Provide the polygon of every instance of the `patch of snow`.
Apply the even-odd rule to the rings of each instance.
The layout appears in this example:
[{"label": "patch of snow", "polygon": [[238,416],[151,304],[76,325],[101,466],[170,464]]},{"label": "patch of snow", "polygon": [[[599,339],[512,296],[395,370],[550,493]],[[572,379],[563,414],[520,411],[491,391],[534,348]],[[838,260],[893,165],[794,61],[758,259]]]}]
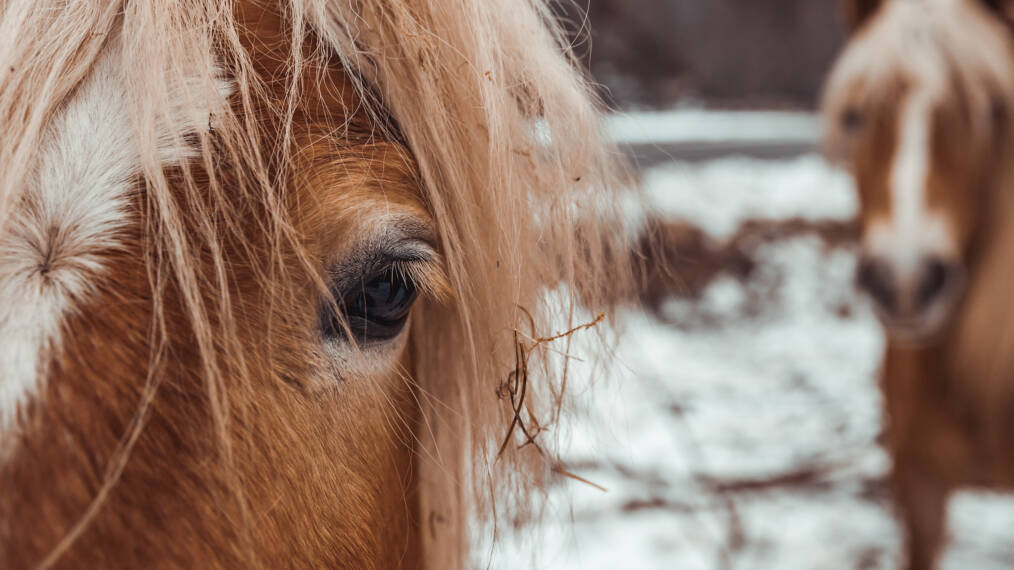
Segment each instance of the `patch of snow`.
[{"label": "patch of snow", "polygon": [[606,121],[607,134],[617,143],[624,145],[673,143],[744,142],[757,142],[798,143],[815,146],[820,138],[820,121],[813,113],[805,112],[758,111],[712,111],[700,109],[678,109],[667,111],[655,111],[616,113],[609,116]]},{"label": "patch of snow", "polygon": [[949,521],[951,545],[944,557],[943,570],[984,569],[1009,569],[1014,563],[1014,544],[1011,540],[1011,533],[1014,528],[1014,496],[996,493],[964,491],[957,494],[949,504]]},{"label": "patch of snow", "polygon": [[[571,471],[608,491],[564,478],[551,490],[545,521],[508,535],[478,567],[507,570],[525,568],[553,570],[770,570],[894,569],[900,567],[903,535],[892,513],[885,480],[890,460],[876,442],[882,428],[881,399],[876,380],[884,346],[883,334],[868,304],[854,293],[855,253],[846,249],[829,249],[816,237],[795,237],[758,246],[753,255],[758,265],[749,281],[716,279],[697,301],[672,299],[663,308],[662,320],[633,309],[619,316],[624,330],[607,378],[589,381],[586,364],[573,360],[569,391],[579,403],[578,411],[557,431],[564,441],[562,455]],[[646,182],[667,213],[703,225],[716,235],[730,234],[745,218],[847,219],[855,214],[856,200],[848,180],[813,156],[780,163],[727,159],[703,165],[672,164],[648,173]],[[961,493],[953,502],[950,516],[951,543],[942,570],[1009,568],[1014,557],[1008,530],[1014,527],[1014,499],[999,495]]]},{"label": "patch of snow", "polygon": [[[854,256],[841,250],[827,253],[817,239],[798,239],[766,246],[757,254],[771,281],[745,286],[732,280],[716,282],[697,307],[724,318],[716,326],[687,329],[670,326],[635,310],[623,316],[626,331],[618,348],[613,378],[588,391],[578,383],[577,392],[589,394],[578,420],[568,428],[569,442],[563,453],[578,474],[608,489],[606,493],[585,485],[568,483],[552,491],[559,519],[540,529],[539,568],[591,570],[613,568],[720,568],[731,562],[734,568],[837,568],[869,547],[879,560],[892,560],[897,550],[897,528],[884,508],[861,498],[866,482],[880,478],[888,467],[886,456],[873,444],[879,430],[880,401],[872,383],[884,342],[870,309],[850,296]],[[771,478],[811,463],[829,467],[819,486],[830,491],[776,489],[759,494],[716,494],[707,481]],[[744,319],[741,313],[748,296],[745,287],[769,288],[768,305],[755,317]],[[734,550],[729,546],[730,516],[742,526],[743,543]],[[676,321],[689,310],[690,301],[671,301],[665,312]],[[502,553],[495,568],[517,568],[522,560]],[[850,316],[841,316],[841,304],[849,305]]]},{"label": "patch of snow", "polygon": [[643,184],[652,209],[665,216],[690,221],[716,238],[727,237],[735,232],[743,221],[750,219],[784,219],[797,217],[809,220],[849,220],[857,215],[858,202],[851,178],[844,172],[831,166],[818,155],[810,154],[786,161],[769,161],[738,157],[718,159],[702,163],[669,163],[650,169],[643,174]]}]

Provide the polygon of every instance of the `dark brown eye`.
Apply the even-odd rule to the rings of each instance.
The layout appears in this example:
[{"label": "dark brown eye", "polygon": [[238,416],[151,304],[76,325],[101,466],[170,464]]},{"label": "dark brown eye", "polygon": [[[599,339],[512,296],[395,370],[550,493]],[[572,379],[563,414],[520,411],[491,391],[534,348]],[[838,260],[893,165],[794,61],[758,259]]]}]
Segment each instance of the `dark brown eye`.
[{"label": "dark brown eye", "polygon": [[[419,293],[411,278],[395,268],[390,268],[355,285],[348,291],[332,291],[348,324],[348,328],[358,344],[368,344],[390,340],[398,336],[403,330],[414,302]],[[321,326],[326,339],[346,338],[346,330],[341,321],[333,312],[332,303],[326,303],[322,312]]]},{"label": "dark brown eye", "polygon": [[848,107],[841,112],[839,119],[841,128],[847,132],[853,133],[859,130],[862,126],[864,121],[862,113],[856,107]]},{"label": "dark brown eye", "polygon": [[995,128],[998,130],[1002,129],[1006,124],[1008,120],[1008,111],[1006,103],[1001,97],[994,97],[991,103],[991,107],[990,111],[991,115],[991,120]]}]

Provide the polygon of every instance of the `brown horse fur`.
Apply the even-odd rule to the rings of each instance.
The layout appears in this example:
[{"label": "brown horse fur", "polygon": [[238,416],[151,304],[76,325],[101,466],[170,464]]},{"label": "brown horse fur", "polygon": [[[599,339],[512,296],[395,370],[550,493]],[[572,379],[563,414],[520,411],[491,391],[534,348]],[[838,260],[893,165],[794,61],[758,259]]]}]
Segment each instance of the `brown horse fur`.
[{"label": "brown horse fur", "polygon": [[888,449],[893,460],[892,481],[895,498],[908,534],[908,569],[925,570],[934,567],[944,544],[947,501],[953,490],[965,486],[1014,488],[1014,349],[1014,318],[1008,296],[1014,270],[1014,202],[1011,194],[1014,142],[1014,43],[1001,18],[995,17],[999,3],[978,3],[971,0],[909,2],[857,3],[861,26],[829,78],[823,106],[832,156],[845,162],[856,177],[862,203],[861,224],[866,244],[872,227],[891,217],[898,205],[891,192],[894,158],[901,153],[902,107],[929,71],[946,82],[931,111],[925,196],[929,210],[944,218],[967,276],[965,290],[938,331],[914,344],[887,324],[888,344],[882,379],[886,410]]},{"label": "brown horse fur", "polygon": [[[532,492],[553,472],[551,416],[559,411],[562,382],[547,350],[532,349],[527,374],[530,385],[520,413],[543,425],[533,446],[519,435],[495,455],[517,410],[501,390],[513,368],[514,331],[536,338],[564,330],[574,307],[549,305],[544,289],[562,281],[588,285],[587,304],[614,297],[630,281],[626,267],[606,264],[627,249],[609,220],[623,173],[599,134],[598,113],[585,83],[571,68],[547,8],[541,1],[292,0],[64,1],[0,1],[0,205],[0,278],[21,250],[39,257],[29,278],[37,291],[64,293],[71,306],[40,353],[38,389],[18,404],[14,423],[0,426],[0,568],[202,567],[461,568],[472,564],[473,521],[496,522],[527,514]],[[138,160],[122,223],[84,252],[73,249],[76,227],[46,226],[45,200],[33,189],[35,152],[47,138],[47,127],[105,56],[120,68]],[[404,232],[434,250],[402,268],[423,291],[405,334],[389,347],[326,346],[320,341],[319,316],[333,278],[360,279],[358,263],[393,232]],[[166,160],[165,145],[187,148],[185,159]]]}]

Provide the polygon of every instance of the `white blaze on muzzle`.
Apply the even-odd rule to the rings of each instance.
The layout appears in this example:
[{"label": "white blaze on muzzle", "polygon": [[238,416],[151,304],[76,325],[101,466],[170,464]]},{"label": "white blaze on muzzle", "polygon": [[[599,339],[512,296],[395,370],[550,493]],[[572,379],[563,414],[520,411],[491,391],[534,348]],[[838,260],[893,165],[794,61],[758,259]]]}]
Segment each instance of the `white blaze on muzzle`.
[{"label": "white blaze on muzzle", "polygon": [[911,283],[919,279],[925,260],[934,258],[951,259],[957,255],[958,249],[953,230],[943,217],[929,208],[927,197],[932,158],[933,115],[938,93],[934,82],[926,82],[917,86],[908,96],[902,105],[898,123],[898,140],[889,176],[890,217],[871,222],[864,238],[864,248],[868,255],[878,259],[890,267],[901,284]]}]

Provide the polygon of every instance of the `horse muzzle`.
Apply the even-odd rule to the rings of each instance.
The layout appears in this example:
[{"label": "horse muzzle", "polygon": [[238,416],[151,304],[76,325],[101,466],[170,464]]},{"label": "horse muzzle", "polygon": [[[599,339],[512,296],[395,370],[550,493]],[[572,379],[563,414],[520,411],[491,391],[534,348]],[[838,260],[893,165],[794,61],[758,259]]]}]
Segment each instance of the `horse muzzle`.
[{"label": "horse muzzle", "polygon": [[927,256],[910,267],[902,268],[876,256],[864,255],[860,261],[856,277],[857,286],[869,296],[873,303],[878,317],[886,329],[891,340],[906,344],[925,345],[938,336],[950,321],[962,296],[965,283],[965,267],[959,260],[935,256]]}]

